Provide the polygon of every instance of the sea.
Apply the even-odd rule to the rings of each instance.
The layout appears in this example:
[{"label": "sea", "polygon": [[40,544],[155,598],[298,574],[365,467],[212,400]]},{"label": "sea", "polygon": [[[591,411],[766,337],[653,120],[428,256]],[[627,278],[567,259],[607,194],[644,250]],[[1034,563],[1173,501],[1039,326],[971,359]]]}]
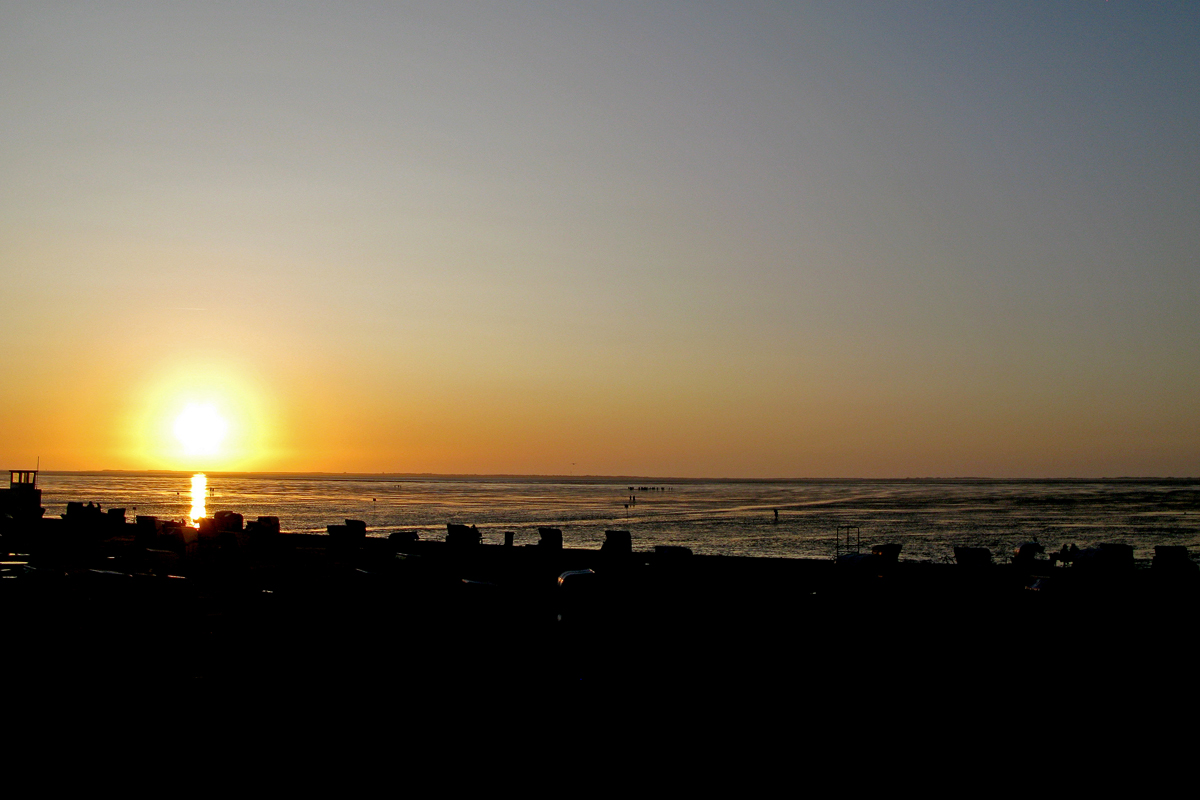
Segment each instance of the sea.
[{"label": "sea", "polygon": [[[901,560],[950,562],[956,546],[988,547],[999,561],[1008,558],[1022,542],[1037,540],[1049,553],[1072,543],[1081,548],[1112,542],[1132,545],[1136,560],[1149,562],[1157,545],[1182,545],[1200,556],[1200,479],[1033,480],[933,479],[891,480],[664,480],[643,478],[238,474],[207,474],[204,514],[229,509],[249,520],[274,515],[285,533],[326,533],[327,526],[353,519],[365,521],[371,536],[385,537],[396,531],[415,531],[423,539],[444,539],[447,522],[478,526],[485,543],[501,543],[510,531],[517,545],[536,543],[539,527],[560,528],[566,547],[599,548],[608,530],[629,530],[636,551],[663,545],[685,546],[699,554],[766,557],[833,558],[837,552],[885,543],[901,543]],[[41,472],[38,481],[47,517],[61,515],[70,500],[126,509],[127,519],[140,515],[187,520],[193,506],[193,473]]]}]

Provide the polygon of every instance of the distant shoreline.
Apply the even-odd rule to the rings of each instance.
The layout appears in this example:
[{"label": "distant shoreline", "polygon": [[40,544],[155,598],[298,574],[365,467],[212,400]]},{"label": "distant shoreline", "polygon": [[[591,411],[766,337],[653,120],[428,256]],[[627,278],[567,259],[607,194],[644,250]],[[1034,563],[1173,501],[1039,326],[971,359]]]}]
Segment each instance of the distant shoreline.
[{"label": "distant shoreline", "polygon": [[[427,473],[295,472],[273,471],[268,472],[206,471],[208,476],[277,480],[367,481],[378,482],[398,481],[567,483],[571,482],[634,483],[645,486],[710,484],[715,483],[738,484],[840,484],[844,483],[877,484],[911,483],[916,484],[1056,484],[1115,483],[1195,483],[1200,479],[1195,477],[1152,477],[1040,478],[939,477],[871,478],[697,478],[650,476],[593,475]],[[156,477],[190,476],[199,470],[40,470],[43,475],[66,475]]]}]

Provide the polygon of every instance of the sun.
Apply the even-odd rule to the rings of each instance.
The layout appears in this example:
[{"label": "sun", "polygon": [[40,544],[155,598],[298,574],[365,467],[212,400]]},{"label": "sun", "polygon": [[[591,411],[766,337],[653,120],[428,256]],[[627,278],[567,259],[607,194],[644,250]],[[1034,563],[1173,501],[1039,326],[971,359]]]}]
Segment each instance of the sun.
[{"label": "sun", "polygon": [[127,452],[132,467],[147,465],[155,469],[248,471],[265,466],[279,451],[280,416],[274,405],[274,388],[263,383],[261,374],[235,362],[188,360],[181,358],[156,373],[147,372],[141,384],[131,384],[131,401],[125,422],[130,446]]},{"label": "sun", "polygon": [[209,456],[217,454],[228,430],[228,423],[213,405],[205,403],[189,403],[175,420],[173,432],[183,446],[185,454],[191,456]]}]

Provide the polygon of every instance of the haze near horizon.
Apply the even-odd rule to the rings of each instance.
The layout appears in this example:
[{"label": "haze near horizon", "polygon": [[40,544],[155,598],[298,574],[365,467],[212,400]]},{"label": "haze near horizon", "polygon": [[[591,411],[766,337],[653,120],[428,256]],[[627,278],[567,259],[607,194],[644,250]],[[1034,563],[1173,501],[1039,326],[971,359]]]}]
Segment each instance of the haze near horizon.
[{"label": "haze near horizon", "polygon": [[11,468],[204,470],[751,477],[1067,477],[1200,475],[1199,264],[1200,11],[1186,3],[755,3],[518,3],[3,4],[0,8],[0,311],[7,323],[0,451]]}]

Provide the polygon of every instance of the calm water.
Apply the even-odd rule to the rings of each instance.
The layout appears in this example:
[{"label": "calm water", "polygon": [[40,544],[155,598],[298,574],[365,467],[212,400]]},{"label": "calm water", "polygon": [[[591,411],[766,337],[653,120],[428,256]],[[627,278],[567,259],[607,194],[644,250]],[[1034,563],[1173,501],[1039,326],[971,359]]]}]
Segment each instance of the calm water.
[{"label": "calm water", "polygon": [[[1035,536],[1050,550],[1072,542],[1084,547],[1106,541],[1132,544],[1138,559],[1151,559],[1155,544],[1179,544],[1200,555],[1200,482],[1191,480],[1123,481],[896,481],[691,482],[655,485],[661,491],[630,490],[629,481],[512,479],[502,480],[336,478],[329,476],[221,476],[208,476],[207,513],[231,509],[251,519],[261,515],[278,516],[285,532],[321,532],[346,518],[366,520],[370,534],[384,536],[396,530],[416,530],[424,538],[443,538],[447,521],[478,525],[486,542],[501,543],[505,531],[515,531],[517,545],[536,542],[538,526],[560,527],[567,547],[599,547],[606,529],[631,530],[636,550],[660,544],[684,545],[705,554],[811,557],[832,557],[838,525],[859,525],[862,543],[901,542],[903,559],[950,561],[954,545],[988,546],[998,557],[1008,556],[1016,545]],[[96,502],[105,507],[125,507],[130,518],[136,513],[180,520],[191,509],[191,474],[158,475],[43,473],[39,477],[47,517],[62,514],[68,501]]]}]

